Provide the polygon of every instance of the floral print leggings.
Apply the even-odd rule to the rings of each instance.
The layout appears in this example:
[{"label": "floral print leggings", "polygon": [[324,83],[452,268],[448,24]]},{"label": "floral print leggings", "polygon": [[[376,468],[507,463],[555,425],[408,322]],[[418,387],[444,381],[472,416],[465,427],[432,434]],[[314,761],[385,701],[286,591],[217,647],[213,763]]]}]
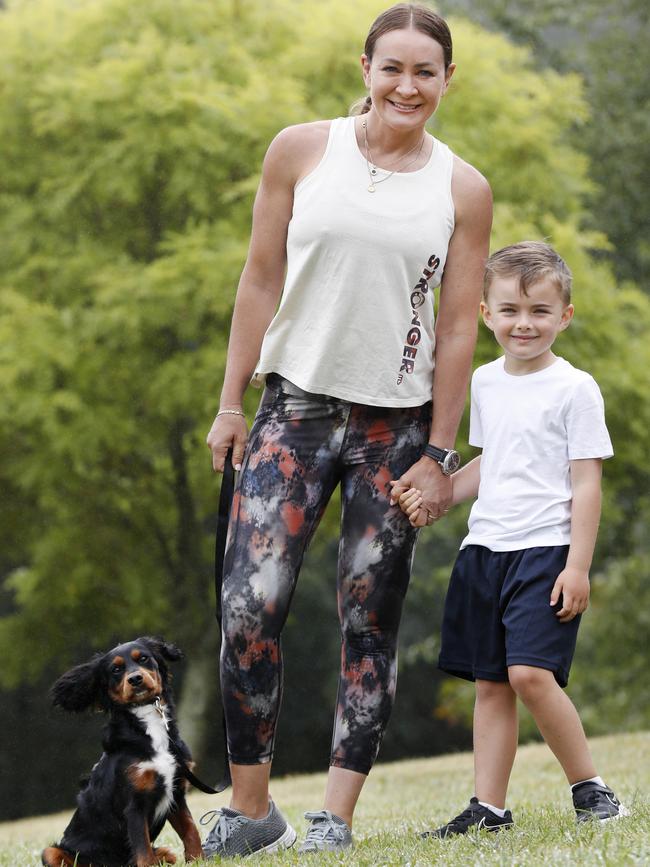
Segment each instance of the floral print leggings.
[{"label": "floral print leggings", "polygon": [[336,485],[341,484],[342,509],[337,594],[342,636],[341,667],[331,757],[334,766],[367,774],[375,759],[392,709],[396,682],[397,636],[403,601],[407,590],[417,533],[397,506],[389,506],[390,480],[398,477],[419,458],[428,438],[431,416],[431,402],[419,407],[389,408],[363,405],[305,392],[277,375],[270,375],[252,428],[232,506],[224,569],[222,620],[221,680],[230,760],[237,765],[271,762],[282,687],[281,635],[305,551]]}]

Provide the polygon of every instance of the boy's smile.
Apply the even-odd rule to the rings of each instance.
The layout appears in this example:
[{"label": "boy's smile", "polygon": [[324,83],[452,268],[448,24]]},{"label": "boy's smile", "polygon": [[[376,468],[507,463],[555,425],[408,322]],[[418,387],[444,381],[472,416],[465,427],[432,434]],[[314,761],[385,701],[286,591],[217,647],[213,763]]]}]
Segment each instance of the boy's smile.
[{"label": "boy's smile", "polygon": [[573,305],[564,303],[560,290],[552,279],[544,277],[527,288],[527,295],[521,291],[518,277],[495,277],[489,287],[487,300],[481,303],[481,310],[486,325],[494,332],[496,340],[504,350],[506,372],[517,375],[531,373],[549,366],[555,358],[551,348],[558,333],[568,327],[573,315]]}]

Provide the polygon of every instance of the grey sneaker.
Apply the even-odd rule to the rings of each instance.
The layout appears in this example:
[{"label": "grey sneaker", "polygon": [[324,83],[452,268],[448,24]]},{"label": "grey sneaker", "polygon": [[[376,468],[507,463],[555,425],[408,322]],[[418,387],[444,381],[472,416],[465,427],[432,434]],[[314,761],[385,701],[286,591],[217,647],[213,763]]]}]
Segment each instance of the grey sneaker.
[{"label": "grey sneaker", "polygon": [[259,819],[252,819],[239,812],[226,807],[208,812],[201,817],[201,824],[207,824],[216,816],[217,820],[202,846],[204,858],[216,856],[223,857],[244,856],[259,852],[273,853],[281,849],[291,847],[296,839],[296,832],[287,822],[271,800],[267,817]]},{"label": "grey sneaker", "polygon": [[594,820],[602,822],[627,816],[629,812],[619,801],[612,790],[593,781],[588,781],[574,786],[572,792],[573,802],[578,823]]},{"label": "grey sneaker", "polygon": [[339,817],[326,810],[315,812],[307,812],[303,814],[310,824],[304,841],[299,849],[299,853],[307,853],[319,851],[332,851],[345,849],[351,847],[353,843],[351,831],[347,824]]}]

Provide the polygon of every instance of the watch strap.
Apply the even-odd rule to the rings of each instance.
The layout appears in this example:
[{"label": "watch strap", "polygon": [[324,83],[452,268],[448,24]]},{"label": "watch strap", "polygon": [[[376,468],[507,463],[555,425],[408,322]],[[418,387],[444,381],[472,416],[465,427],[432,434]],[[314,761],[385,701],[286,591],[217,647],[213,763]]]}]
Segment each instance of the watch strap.
[{"label": "watch strap", "polygon": [[449,450],[437,447],[428,443],[425,447],[423,454],[437,462],[442,463],[445,459]]}]

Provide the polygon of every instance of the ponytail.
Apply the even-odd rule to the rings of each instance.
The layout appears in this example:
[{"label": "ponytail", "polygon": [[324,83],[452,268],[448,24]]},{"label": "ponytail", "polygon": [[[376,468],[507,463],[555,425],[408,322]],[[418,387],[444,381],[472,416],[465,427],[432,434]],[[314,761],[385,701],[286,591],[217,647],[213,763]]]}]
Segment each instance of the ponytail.
[{"label": "ponytail", "polygon": [[356,100],[351,106],[349,110],[349,116],[358,116],[370,112],[372,105],[372,101],[369,95],[364,98]]}]

